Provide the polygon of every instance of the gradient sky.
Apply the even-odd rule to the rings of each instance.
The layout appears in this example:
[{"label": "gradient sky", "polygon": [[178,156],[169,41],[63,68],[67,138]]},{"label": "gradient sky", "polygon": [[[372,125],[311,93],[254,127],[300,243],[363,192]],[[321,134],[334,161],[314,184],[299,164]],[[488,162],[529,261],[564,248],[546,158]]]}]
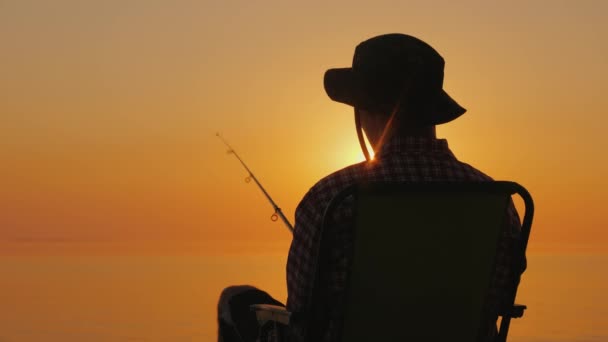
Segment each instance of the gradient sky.
[{"label": "gradient sky", "polygon": [[325,69],[349,65],[357,43],[379,33],[400,32],[414,35],[433,45],[446,59],[444,88],[469,111],[463,117],[437,129],[458,157],[498,179],[515,180],[528,188],[536,201],[537,212],[529,250],[533,252],[607,252],[608,154],[606,150],[608,55],[608,1],[514,1],[500,4],[481,1],[310,1],[56,1],[0,0],[0,254],[99,254],[255,252],[287,251],[291,235],[282,225],[268,220],[273,211],[254,184],[244,184],[245,172],[214,135],[219,130],[246,161],[290,219],[301,197],[321,176],[363,159],[358,149],[351,108],[328,100],[321,84]]}]

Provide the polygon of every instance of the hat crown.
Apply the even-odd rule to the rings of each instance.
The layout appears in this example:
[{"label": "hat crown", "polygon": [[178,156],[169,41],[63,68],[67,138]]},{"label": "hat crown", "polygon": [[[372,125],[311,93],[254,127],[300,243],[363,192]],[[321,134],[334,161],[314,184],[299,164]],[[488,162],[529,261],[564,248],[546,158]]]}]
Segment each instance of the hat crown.
[{"label": "hat crown", "polygon": [[355,50],[352,67],[354,71],[369,79],[374,79],[386,85],[393,83],[403,83],[412,88],[422,88],[441,89],[443,84],[443,73],[445,62],[439,53],[428,44],[417,38],[403,34],[393,33],[373,37],[359,44]]}]

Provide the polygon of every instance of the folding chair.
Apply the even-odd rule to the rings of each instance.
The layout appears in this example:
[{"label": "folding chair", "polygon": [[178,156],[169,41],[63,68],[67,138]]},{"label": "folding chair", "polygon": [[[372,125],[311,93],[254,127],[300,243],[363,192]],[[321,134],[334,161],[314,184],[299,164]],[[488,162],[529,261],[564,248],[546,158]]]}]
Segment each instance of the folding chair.
[{"label": "folding chair", "polygon": [[[341,341],[483,341],[485,328],[482,323],[490,315],[501,316],[500,329],[495,341],[506,341],[511,318],[521,317],[526,306],[514,304],[519,278],[515,277],[506,294],[507,305],[490,314],[485,308],[485,301],[495,269],[496,253],[511,196],[516,193],[523,198],[525,206],[521,235],[512,248],[513,270],[519,270],[523,264],[533,216],[533,200],[522,186],[512,182],[497,181],[473,183],[377,184],[357,184],[346,189],[333,198],[326,210],[317,260],[325,260],[332,246],[324,244],[326,227],[332,224],[333,213],[348,199],[354,198],[355,219],[354,250],[341,321]],[[323,333],[325,312],[331,310],[320,294],[324,281],[323,263],[318,263],[311,312],[297,313],[299,317],[305,317],[309,341],[319,341]],[[271,321],[289,326],[290,314],[284,308],[265,305],[253,305],[260,323]]]}]

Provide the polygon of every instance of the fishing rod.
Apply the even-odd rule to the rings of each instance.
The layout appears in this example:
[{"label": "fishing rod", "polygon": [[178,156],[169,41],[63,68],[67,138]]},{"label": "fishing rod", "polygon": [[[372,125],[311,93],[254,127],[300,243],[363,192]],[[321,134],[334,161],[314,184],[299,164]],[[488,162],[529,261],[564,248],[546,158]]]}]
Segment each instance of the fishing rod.
[{"label": "fishing rod", "polygon": [[292,234],[294,229],[292,224],[288,220],[285,216],[282,211],[274,201],[263,187],[255,176],[236,152],[228,143],[218,132],[216,135],[228,148],[227,154],[233,154],[239,161],[249,174],[245,179],[245,182],[248,183],[253,180],[264,194],[273,207],[275,211],[271,216],[271,221],[277,221],[279,216]]}]

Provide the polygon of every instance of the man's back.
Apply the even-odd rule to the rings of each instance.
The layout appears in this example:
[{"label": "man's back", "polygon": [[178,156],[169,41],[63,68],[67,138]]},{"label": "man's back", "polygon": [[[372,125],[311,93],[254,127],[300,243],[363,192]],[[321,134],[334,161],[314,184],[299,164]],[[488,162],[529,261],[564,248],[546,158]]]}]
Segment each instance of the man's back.
[{"label": "man's back", "polygon": [[[329,201],[340,191],[357,182],[384,182],[409,183],[437,181],[474,182],[492,181],[491,178],[469,165],[458,161],[449,149],[446,140],[412,137],[393,137],[377,154],[373,161],[353,165],[336,172],[326,177],[313,186],[301,202],[296,211],[296,222],[293,241],[290,249],[287,267],[288,296],[287,309],[294,312],[305,312],[310,304],[310,294],[316,266],[314,254],[318,246],[323,215]],[[328,291],[324,297],[333,301],[329,306],[340,312],[349,262],[352,254],[352,209],[346,204],[337,211],[328,243],[335,247],[329,260],[319,260],[328,272],[326,284],[322,284],[322,288]],[[519,219],[512,205],[508,216],[510,229],[506,231],[498,250],[497,269],[490,293],[489,303],[496,306],[500,301],[500,290],[512,277],[510,270],[510,260],[507,252],[512,238],[517,236],[520,228]],[[332,340],[335,332],[331,319],[327,332],[327,340]],[[294,327],[296,334],[302,334],[303,327],[299,327],[296,322]]]}]

